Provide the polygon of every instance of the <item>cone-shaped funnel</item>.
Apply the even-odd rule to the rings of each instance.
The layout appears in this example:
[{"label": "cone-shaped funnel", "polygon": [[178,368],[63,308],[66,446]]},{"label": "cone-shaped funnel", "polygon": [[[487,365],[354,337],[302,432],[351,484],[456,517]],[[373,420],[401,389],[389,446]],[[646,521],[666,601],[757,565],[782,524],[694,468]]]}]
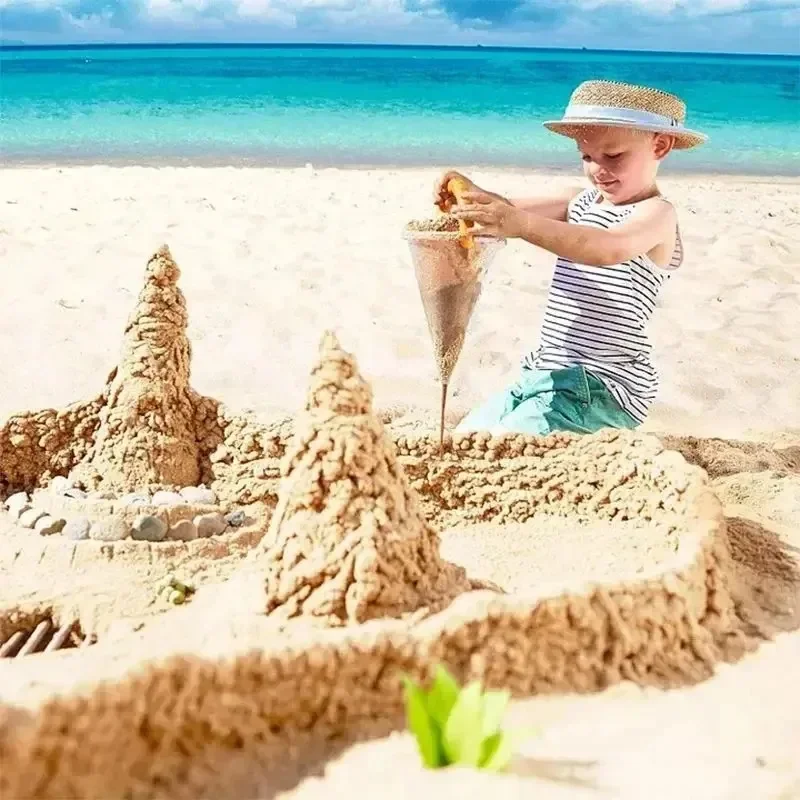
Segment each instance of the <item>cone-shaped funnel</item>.
[{"label": "cone-shaped funnel", "polygon": [[431,225],[440,229],[424,230],[425,225],[410,224],[404,232],[404,238],[408,241],[423,306],[433,344],[435,362],[442,387],[440,438],[442,434],[447,387],[461,353],[467,329],[482,288],[487,271],[497,252],[505,245],[505,241],[479,235],[474,236],[470,247],[463,247],[458,230],[442,230],[447,221],[441,218]]},{"label": "cone-shaped funnel", "polygon": [[490,265],[499,249],[505,245],[505,241],[486,236],[475,235],[473,247],[465,248],[460,241],[458,231],[418,230],[409,227],[404,232],[404,238],[408,241],[423,306],[432,340],[437,370],[442,383],[448,383],[452,375],[461,352],[469,323],[481,291],[483,281]]}]

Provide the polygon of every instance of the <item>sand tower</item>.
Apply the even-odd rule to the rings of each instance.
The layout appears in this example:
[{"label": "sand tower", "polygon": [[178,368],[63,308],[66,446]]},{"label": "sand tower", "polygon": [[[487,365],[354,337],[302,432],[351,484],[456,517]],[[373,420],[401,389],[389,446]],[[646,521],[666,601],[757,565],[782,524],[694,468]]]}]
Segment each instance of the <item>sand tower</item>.
[{"label": "sand tower", "polygon": [[296,421],[295,435],[283,463],[284,480],[278,505],[265,541],[270,543],[266,558],[268,569],[266,583],[268,612],[290,618],[303,615],[333,626],[441,608],[470,586],[464,570],[440,559],[438,534],[424,519],[397,459],[394,445],[373,412],[371,389],[359,373],[354,358],[342,350],[334,334],[326,333],[322,340],[318,365],[313,369],[305,408]]},{"label": "sand tower", "polygon": [[131,491],[150,485],[190,486],[197,483],[199,476],[199,452],[194,427],[194,405],[189,385],[191,348],[186,332],[188,320],[185,298],[177,283],[181,273],[167,247],[162,247],[149,261],[146,270],[145,283],[125,330],[120,363],[112,373],[107,388],[107,400],[100,413],[100,424],[91,450],[71,476],[77,481],[92,488]]}]

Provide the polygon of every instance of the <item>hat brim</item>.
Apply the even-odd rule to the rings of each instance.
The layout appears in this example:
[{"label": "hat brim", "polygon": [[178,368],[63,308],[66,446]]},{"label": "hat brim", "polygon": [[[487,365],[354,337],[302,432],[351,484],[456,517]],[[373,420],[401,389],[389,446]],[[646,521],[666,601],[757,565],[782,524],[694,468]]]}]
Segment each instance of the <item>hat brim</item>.
[{"label": "hat brim", "polygon": [[706,142],[708,138],[705,134],[683,128],[679,130],[665,126],[642,124],[633,125],[629,122],[625,122],[592,118],[578,118],[572,117],[568,120],[560,120],[546,121],[542,124],[550,131],[574,139],[578,139],[586,128],[603,127],[613,127],[633,129],[665,134],[675,137],[674,149],[690,149]]}]

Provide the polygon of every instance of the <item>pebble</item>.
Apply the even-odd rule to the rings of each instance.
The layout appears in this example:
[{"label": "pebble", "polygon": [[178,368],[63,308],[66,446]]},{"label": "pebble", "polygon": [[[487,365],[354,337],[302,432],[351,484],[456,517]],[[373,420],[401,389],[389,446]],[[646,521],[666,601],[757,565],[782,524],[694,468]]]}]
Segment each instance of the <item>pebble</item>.
[{"label": "pebble", "polygon": [[21,526],[28,528],[33,528],[37,521],[46,515],[46,512],[35,508],[30,508],[21,514],[18,521]]},{"label": "pebble", "polygon": [[187,503],[186,499],[176,492],[166,491],[158,491],[153,496],[152,501],[153,505],[159,506],[180,505],[184,505]]},{"label": "pebble", "polygon": [[197,529],[197,536],[200,538],[208,538],[208,537],[221,534],[227,526],[225,519],[222,514],[216,512],[196,516],[194,520],[194,524]]},{"label": "pebble", "polygon": [[224,521],[229,525],[233,527],[241,527],[245,523],[246,515],[243,510],[238,510],[229,513],[224,517]]},{"label": "pebble", "polygon": [[157,542],[161,541],[165,538],[168,529],[166,524],[163,519],[155,516],[144,514],[140,514],[134,521],[131,532],[131,537],[135,540]]},{"label": "pebble", "polygon": [[198,535],[197,529],[193,522],[189,520],[181,520],[173,526],[169,531],[168,538],[172,540],[181,541],[190,541],[196,539]]},{"label": "pebble", "polygon": [[150,495],[142,492],[132,492],[122,496],[120,499],[120,503],[127,505],[151,505],[151,500]]},{"label": "pebble", "polygon": [[71,481],[65,477],[61,476],[55,476],[50,483],[50,491],[56,494],[65,494],[67,490],[68,490],[74,487]]},{"label": "pebble", "polygon": [[85,500],[87,497],[87,493],[80,489],[72,487],[66,490],[64,493],[67,497],[78,500]]},{"label": "pebble", "polygon": [[185,601],[185,594],[176,589],[172,589],[169,594],[168,597],[169,602],[176,605],[182,605]]},{"label": "pebble", "polygon": [[95,522],[92,526],[89,535],[91,539],[106,542],[120,541],[128,536],[129,529],[123,518],[114,517],[104,520]]},{"label": "pebble", "polygon": [[204,487],[196,487],[191,486],[181,489],[180,494],[188,503],[199,505],[215,505],[217,502],[217,497],[213,491]]},{"label": "pebble", "polygon": [[90,538],[91,523],[86,517],[79,517],[68,521],[62,531],[62,535],[72,540],[84,540]]},{"label": "pebble", "polygon": [[42,517],[35,523],[34,528],[40,535],[52,535],[61,532],[66,524],[66,520],[59,518],[54,518],[48,515]]},{"label": "pebble", "polygon": [[19,510],[25,506],[30,507],[30,498],[26,492],[19,492],[8,497],[5,504],[6,508],[12,515],[19,514]]}]

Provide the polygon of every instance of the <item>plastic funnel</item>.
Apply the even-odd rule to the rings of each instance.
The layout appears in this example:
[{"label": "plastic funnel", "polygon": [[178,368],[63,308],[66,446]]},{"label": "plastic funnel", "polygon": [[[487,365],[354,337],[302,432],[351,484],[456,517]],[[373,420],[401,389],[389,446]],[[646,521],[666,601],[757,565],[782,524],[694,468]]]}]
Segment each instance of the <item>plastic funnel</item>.
[{"label": "plastic funnel", "polygon": [[423,231],[405,229],[404,237],[408,242],[434,351],[434,356],[440,380],[445,384],[449,382],[461,353],[469,323],[480,294],[487,271],[497,252],[505,245],[505,241],[478,235],[474,237],[474,246],[467,250],[459,241],[457,232]]}]

